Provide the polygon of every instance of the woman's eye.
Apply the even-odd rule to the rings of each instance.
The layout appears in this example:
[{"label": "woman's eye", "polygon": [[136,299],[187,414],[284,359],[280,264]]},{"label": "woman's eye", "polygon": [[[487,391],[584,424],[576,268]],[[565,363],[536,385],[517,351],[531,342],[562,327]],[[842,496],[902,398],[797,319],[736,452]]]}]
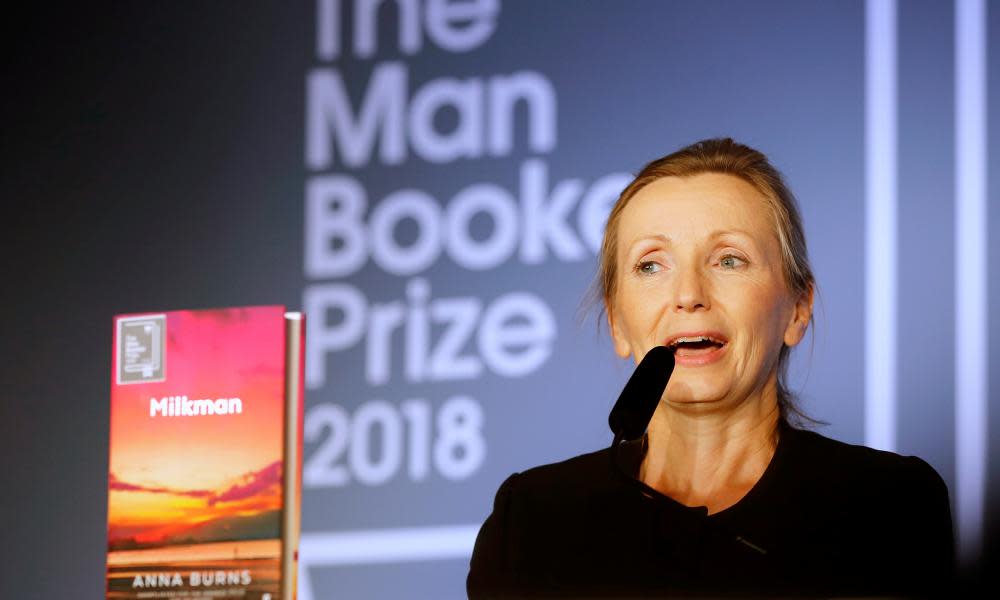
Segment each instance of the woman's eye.
[{"label": "woman's eye", "polygon": [[643,274],[652,274],[660,271],[662,267],[657,263],[653,261],[643,261],[638,263],[636,267],[637,271]]},{"label": "woman's eye", "polygon": [[720,264],[723,268],[730,269],[734,269],[743,265],[747,262],[741,258],[734,255],[724,255],[720,260]]}]

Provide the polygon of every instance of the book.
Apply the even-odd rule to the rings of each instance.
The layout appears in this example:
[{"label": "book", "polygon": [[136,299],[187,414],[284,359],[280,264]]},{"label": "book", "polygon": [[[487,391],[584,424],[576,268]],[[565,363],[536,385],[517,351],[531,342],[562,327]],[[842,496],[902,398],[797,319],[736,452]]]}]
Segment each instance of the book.
[{"label": "book", "polygon": [[290,600],[295,598],[301,493],[304,317],[279,306],[249,307],[120,315],[115,317],[111,385],[106,592],[107,599],[167,598],[175,600],[214,598],[241,598],[249,600]]}]

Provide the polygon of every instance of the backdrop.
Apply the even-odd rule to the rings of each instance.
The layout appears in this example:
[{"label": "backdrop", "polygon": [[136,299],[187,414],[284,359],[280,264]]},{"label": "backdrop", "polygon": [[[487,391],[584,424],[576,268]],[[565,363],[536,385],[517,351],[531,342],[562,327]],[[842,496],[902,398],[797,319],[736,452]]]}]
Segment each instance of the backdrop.
[{"label": "backdrop", "polygon": [[1000,425],[989,343],[1000,334],[994,313],[1000,290],[990,264],[1000,256],[994,183],[985,174],[999,166],[995,114],[1000,53],[998,10],[965,17],[966,2],[766,2],[319,0],[305,3],[132,3],[39,11],[14,23],[5,89],[3,352],[3,579],[16,597],[98,598],[103,594],[111,317],[120,312],[281,303],[309,314],[301,594],[302,598],[462,598],[471,545],[500,482],[511,473],[609,444],[606,416],[632,366],[616,357],[595,309],[585,303],[607,210],[625,183],[645,162],[705,137],[730,136],[763,150],[786,176],[800,203],[819,291],[814,332],[793,354],[791,385],[823,435],[922,456],[949,484],[966,565],[995,564],[996,503],[1000,498],[1000,444],[987,435]]}]

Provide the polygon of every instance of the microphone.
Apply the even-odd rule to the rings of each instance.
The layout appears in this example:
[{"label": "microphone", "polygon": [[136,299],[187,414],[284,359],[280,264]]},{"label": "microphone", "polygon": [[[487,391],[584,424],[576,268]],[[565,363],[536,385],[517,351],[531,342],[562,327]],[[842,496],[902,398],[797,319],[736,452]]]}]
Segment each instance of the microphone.
[{"label": "microphone", "polygon": [[609,416],[609,426],[615,437],[613,443],[615,447],[623,440],[631,441],[639,438],[644,434],[675,366],[674,354],[666,346],[658,346],[651,349],[641,361],[626,384]]}]

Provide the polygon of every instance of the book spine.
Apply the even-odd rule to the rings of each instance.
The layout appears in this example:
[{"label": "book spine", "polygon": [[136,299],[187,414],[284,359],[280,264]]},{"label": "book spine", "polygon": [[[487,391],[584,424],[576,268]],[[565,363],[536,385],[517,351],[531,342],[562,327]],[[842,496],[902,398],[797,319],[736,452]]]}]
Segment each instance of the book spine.
[{"label": "book spine", "polygon": [[298,566],[298,552],[300,528],[303,417],[304,403],[304,314],[288,311],[285,315],[285,348],[284,451],[283,488],[285,496],[283,504],[281,599],[292,600],[296,598]]}]

